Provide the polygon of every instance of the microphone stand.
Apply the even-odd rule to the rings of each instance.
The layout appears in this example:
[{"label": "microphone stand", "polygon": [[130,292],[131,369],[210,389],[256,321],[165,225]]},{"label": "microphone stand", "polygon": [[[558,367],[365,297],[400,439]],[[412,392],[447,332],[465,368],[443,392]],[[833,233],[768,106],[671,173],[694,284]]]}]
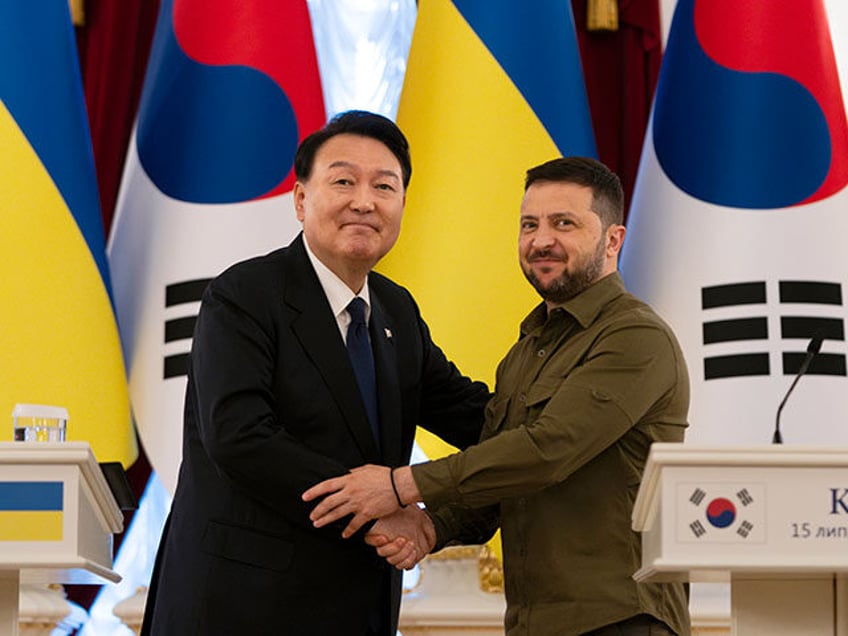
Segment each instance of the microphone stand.
[{"label": "microphone stand", "polygon": [[789,389],[780,404],[777,411],[776,416],[775,428],[772,441],[773,444],[782,444],[783,440],[780,430],[780,416],[784,406],[799,380],[806,372],[813,358],[820,350],[823,339],[821,336],[817,335],[813,337],[808,345],[806,355]]}]

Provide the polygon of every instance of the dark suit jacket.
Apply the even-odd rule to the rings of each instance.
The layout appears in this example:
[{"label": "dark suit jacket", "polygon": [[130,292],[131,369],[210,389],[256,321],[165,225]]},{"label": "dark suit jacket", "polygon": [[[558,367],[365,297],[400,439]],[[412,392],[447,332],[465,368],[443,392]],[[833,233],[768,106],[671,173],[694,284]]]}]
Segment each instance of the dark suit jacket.
[{"label": "dark suit jacket", "polygon": [[308,635],[365,634],[374,608],[381,608],[390,634],[395,634],[400,598],[401,574],[386,565],[358,535],[346,541],[340,537],[343,522],[316,531],[307,517],[312,506],[301,502],[301,493],[314,484],[368,462],[397,466],[408,462],[417,424],[462,448],[478,441],[488,390],[460,374],[433,342],[410,293],[376,272],[369,275],[371,306],[370,333],[375,354],[383,451],[378,452],[338,326],[304,248],[301,236],[288,247],[235,265],[214,280],[204,294],[195,331],[185,405],[183,455],[177,489],[158,553],[142,632],[156,636],[276,634]]}]

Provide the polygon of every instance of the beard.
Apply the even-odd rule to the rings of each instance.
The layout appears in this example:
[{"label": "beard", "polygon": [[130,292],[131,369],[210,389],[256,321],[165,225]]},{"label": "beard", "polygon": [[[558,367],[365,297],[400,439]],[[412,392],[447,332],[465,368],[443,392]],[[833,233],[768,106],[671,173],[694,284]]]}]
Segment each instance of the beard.
[{"label": "beard", "polygon": [[[542,283],[530,268],[523,268],[524,275],[544,301],[555,304],[560,304],[576,296],[596,282],[601,276],[605,262],[605,247],[603,237],[598,243],[594,252],[582,266],[578,266],[574,271],[565,270],[558,278],[546,284]],[[528,255],[528,260],[538,256],[548,256],[548,250],[538,250]]]}]

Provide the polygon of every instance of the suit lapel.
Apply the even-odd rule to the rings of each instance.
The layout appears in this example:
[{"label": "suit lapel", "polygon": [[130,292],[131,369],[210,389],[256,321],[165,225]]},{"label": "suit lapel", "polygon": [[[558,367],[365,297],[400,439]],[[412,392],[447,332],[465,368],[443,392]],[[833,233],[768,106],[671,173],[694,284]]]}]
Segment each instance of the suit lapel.
[{"label": "suit lapel", "polygon": [[402,462],[403,451],[402,446],[402,417],[397,353],[388,314],[372,287],[370,291],[371,305],[370,333],[375,359],[379,408],[382,452],[384,463],[395,467]]},{"label": "suit lapel", "polygon": [[[336,322],[316,274],[309,261],[301,237],[297,238],[289,251],[291,258],[286,260],[286,281],[285,302],[295,313],[290,325],[292,331],[321,375],[338,406],[366,462],[380,463],[380,455],[376,446],[356,380]],[[313,399],[311,395],[304,399]]]}]

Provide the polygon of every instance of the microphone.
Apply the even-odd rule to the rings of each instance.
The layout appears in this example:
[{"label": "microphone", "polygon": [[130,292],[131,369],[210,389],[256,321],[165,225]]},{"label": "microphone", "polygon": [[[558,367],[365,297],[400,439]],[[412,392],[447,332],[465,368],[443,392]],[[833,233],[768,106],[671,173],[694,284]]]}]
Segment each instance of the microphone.
[{"label": "microphone", "polygon": [[781,412],[789,396],[802,376],[805,374],[812,360],[820,350],[822,345],[823,339],[822,335],[815,335],[808,344],[806,355],[800,366],[799,370],[777,410],[774,435],[771,443],[778,444],[783,444],[782,436],[780,432],[780,418]]}]

